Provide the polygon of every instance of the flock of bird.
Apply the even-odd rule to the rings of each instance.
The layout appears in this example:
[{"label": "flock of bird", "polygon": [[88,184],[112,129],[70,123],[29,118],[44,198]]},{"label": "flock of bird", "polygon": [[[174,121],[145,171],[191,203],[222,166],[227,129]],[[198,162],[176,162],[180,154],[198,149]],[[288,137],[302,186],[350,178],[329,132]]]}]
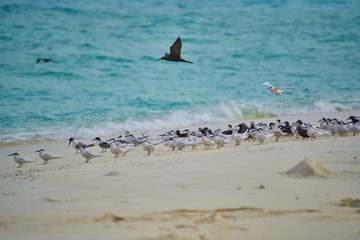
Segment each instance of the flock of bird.
[{"label": "flock of bird", "polygon": [[[228,129],[223,131],[220,129],[213,130],[207,127],[201,127],[193,131],[186,129],[182,131],[178,130],[172,130],[154,137],[142,133],[142,137],[136,137],[128,131],[123,135],[104,141],[97,137],[93,139],[94,143],[82,143],[73,138],[69,139],[68,146],[72,146],[78,154],[80,150],[80,155],[85,158],[87,163],[91,159],[104,156],[108,149],[117,158],[121,155],[125,156],[128,153],[136,149],[141,145],[144,151],[149,155],[157,149],[167,147],[174,151],[175,149],[182,150],[189,147],[196,150],[197,146],[203,145],[205,150],[213,146],[221,148],[228,144],[240,145],[241,141],[250,140],[257,141],[261,144],[274,137],[276,141],[287,136],[291,136],[300,137],[313,140],[323,135],[338,135],[343,136],[351,134],[355,136],[356,134],[360,133],[360,117],[351,116],[345,121],[340,121],[337,119],[323,118],[319,120],[320,126],[316,127],[311,123],[306,123],[300,120],[292,123],[288,121],[281,122],[279,119],[275,122],[268,125],[262,122],[255,124],[252,120],[249,126],[242,122],[236,126],[228,125]],[[40,158],[47,164],[49,160],[61,158],[64,156],[49,154],[44,149],[40,149],[34,152],[38,153]],[[26,163],[32,163],[37,161],[37,159],[26,159],[22,157],[17,153],[12,153],[7,156],[13,156],[14,161],[21,167]],[[96,145],[101,148],[101,152],[93,152],[87,149]]]},{"label": "flock of bird", "polygon": [[[181,132],[179,130],[173,131],[169,131],[156,137],[151,137],[143,133],[141,137],[136,137],[127,131],[124,138],[121,136],[104,141],[97,137],[93,139],[94,143],[88,144],[82,143],[72,138],[69,139],[69,146],[71,145],[87,162],[91,159],[105,155],[107,148],[112,152],[116,159],[121,154],[125,156],[128,152],[135,150],[140,144],[149,155],[157,149],[167,146],[174,151],[175,149],[182,150],[188,147],[195,148],[200,145],[204,145],[205,149],[215,145],[220,149],[227,144],[232,144],[239,145],[242,141],[252,139],[262,144],[269,139],[274,137],[277,141],[286,136],[294,136],[314,140],[321,135],[336,134],[343,136],[351,133],[355,135],[360,132],[359,117],[354,116],[350,116],[347,123],[333,119],[327,119],[323,118],[319,121],[321,126],[317,128],[312,125],[299,120],[291,124],[288,121],[282,122],[278,120],[274,123],[268,124],[251,122],[249,127],[244,122],[234,127],[229,124],[229,129],[222,131],[218,129],[214,131],[206,127],[193,131],[185,130]],[[193,63],[181,58],[181,53],[182,43],[179,36],[170,47],[170,53],[165,53],[165,55],[157,60],[163,60],[175,62],[180,62]],[[61,158],[64,156],[49,154],[44,149],[36,150],[46,165],[49,160]],[[22,157],[17,153],[13,153],[7,156],[13,156],[15,162],[21,167],[26,163],[31,163],[37,161],[37,159],[26,159]],[[288,87],[277,87],[273,86],[268,82],[264,83],[273,94],[280,95],[283,89],[293,89]],[[36,63],[43,62],[45,63],[50,62],[58,63],[51,58],[37,58]],[[100,153],[90,151],[86,149],[95,146],[95,144],[102,149]]]}]

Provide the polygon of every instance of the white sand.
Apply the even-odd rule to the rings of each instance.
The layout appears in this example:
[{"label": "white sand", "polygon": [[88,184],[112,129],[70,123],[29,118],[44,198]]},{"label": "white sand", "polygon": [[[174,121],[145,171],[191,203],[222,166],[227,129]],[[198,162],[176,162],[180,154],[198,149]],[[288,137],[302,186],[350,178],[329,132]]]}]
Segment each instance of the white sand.
[{"label": "white sand", "polygon": [[[205,151],[201,145],[197,150],[172,151],[165,146],[148,157],[141,147],[117,159],[110,152],[103,157],[93,159],[88,163],[70,147],[67,147],[67,141],[59,141],[0,147],[0,239],[207,239],[360,239],[360,208],[338,206],[342,199],[360,199],[360,136],[353,137],[325,136],[312,141],[293,138],[282,139],[277,142],[270,140],[261,145],[253,142],[243,142],[240,146],[228,145],[221,149],[214,147]],[[17,164],[7,155],[15,151],[27,158],[39,157],[33,152],[41,148],[53,154],[64,155],[62,159],[50,160],[46,166],[40,161],[17,168]],[[317,169],[321,166],[329,171],[325,177],[289,176],[287,172],[305,159],[310,160],[310,169]],[[292,121],[300,118],[307,122],[317,122],[319,115],[283,117]],[[343,112],[341,113],[330,113],[326,116],[344,119],[357,112]],[[227,122],[210,126],[226,129]],[[255,119],[255,122],[264,122],[269,123],[275,119]],[[95,147],[88,150],[99,152],[99,148]]]}]

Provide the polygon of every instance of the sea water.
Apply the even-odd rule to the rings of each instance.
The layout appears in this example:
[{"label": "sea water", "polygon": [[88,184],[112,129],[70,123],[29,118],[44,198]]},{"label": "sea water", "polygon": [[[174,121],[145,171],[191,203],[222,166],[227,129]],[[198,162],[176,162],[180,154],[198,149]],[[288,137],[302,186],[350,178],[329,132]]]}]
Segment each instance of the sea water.
[{"label": "sea water", "polygon": [[[210,122],[238,122],[254,118],[283,115],[314,113],[326,113],[337,111],[360,109],[360,1],[354,0],[332,1],[298,0],[294,1],[278,0],[205,0],[199,1],[135,0],[91,0],[63,1],[1,0],[0,8],[0,143],[15,143],[23,141],[65,139],[71,137],[92,137],[115,134],[123,131],[169,129],[190,125],[203,125]],[[179,35],[182,40],[182,57],[194,64],[155,61],[166,53]],[[272,85],[289,87],[280,96],[272,95],[263,83],[267,81]],[[57,62],[35,63],[38,57],[53,59]]]}]

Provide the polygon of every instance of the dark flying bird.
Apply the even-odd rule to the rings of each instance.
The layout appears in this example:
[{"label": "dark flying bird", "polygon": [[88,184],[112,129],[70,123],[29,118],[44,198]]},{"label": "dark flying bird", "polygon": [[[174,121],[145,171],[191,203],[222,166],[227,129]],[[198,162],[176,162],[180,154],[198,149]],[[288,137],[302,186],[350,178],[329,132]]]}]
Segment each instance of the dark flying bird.
[{"label": "dark flying bird", "polygon": [[51,59],[47,58],[38,58],[36,62],[37,63],[41,62],[39,61],[48,62],[52,62],[57,63],[57,62]]},{"label": "dark flying bird", "polygon": [[179,36],[170,48],[170,55],[169,53],[165,53],[165,55],[159,59],[156,60],[163,60],[177,62],[185,62],[193,64],[192,63],[192,62],[185,60],[180,57],[181,53],[182,43],[180,38]]}]

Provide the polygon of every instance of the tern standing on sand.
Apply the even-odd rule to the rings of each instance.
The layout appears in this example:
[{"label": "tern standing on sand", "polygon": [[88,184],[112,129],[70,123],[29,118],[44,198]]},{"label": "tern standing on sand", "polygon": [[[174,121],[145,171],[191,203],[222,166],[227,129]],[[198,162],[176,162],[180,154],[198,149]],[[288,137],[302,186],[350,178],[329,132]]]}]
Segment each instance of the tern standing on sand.
[{"label": "tern standing on sand", "polygon": [[45,151],[44,149],[41,149],[36,151],[35,150],[35,154],[37,152],[39,153],[39,157],[43,160],[44,160],[44,164],[48,164],[47,163],[49,160],[62,158],[64,156],[57,155],[53,155],[46,152]]},{"label": "tern standing on sand", "polygon": [[9,156],[13,156],[14,161],[19,164],[19,168],[23,166],[23,164],[28,163],[36,162],[38,160],[36,159],[25,159],[22,157],[20,157],[18,153],[13,153],[8,155]]},{"label": "tern standing on sand", "polygon": [[102,153],[94,153],[87,150],[85,150],[85,149],[82,145],[80,148],[80,152],[82,157],[86,158],[86,161],[84,162],[89,162],[90,159],[103,156],[106,154]]}]

